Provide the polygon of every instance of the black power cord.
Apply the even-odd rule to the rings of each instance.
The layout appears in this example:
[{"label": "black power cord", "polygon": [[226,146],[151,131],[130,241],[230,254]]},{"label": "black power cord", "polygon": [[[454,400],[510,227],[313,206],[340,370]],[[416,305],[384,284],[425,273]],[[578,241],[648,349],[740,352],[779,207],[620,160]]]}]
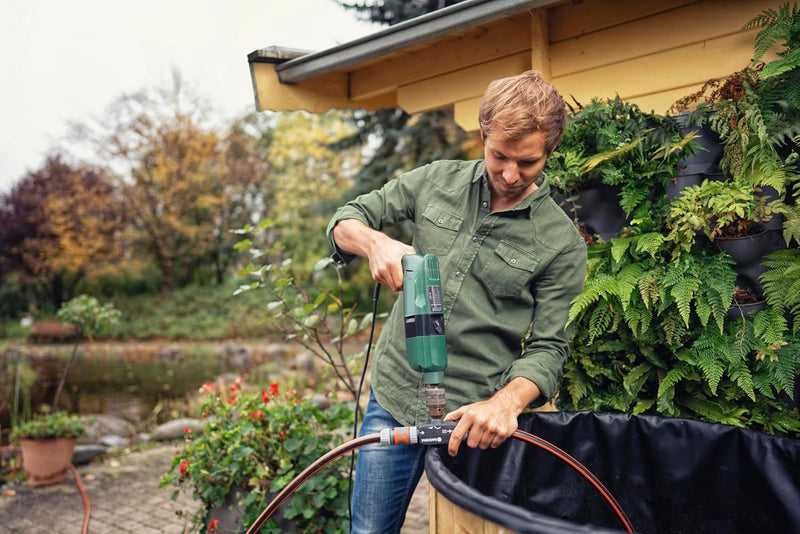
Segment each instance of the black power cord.
[{"label": "black power cord", "polygon": [[[356,396],[356,402],[354,414],[353,436],[353,440],[357,440],[358,430],[358,416],[360,409],[360,400],[367,370],[372,346],[375,328],[379,295],[381,285],[377,281],[375,287],[373,294],[373,298],[372,321],[364,363]],[[352,491],[353,477],[355,458],[355,448],[351,452],[350,466],[348,478],[348,519],[352,531]]]}]

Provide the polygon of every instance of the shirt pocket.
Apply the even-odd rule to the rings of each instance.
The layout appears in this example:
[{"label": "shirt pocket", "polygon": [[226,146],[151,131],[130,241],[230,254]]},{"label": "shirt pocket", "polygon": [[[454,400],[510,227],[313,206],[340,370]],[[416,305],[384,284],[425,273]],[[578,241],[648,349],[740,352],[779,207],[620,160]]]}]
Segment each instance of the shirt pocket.
[{"label": "shirt pocket", "polygon": [[533,254],[505,241],[501,241],[485,265],[481,273],[481,278],[493,295],[501,297],[516,297],[520,295],[527,283],[531,278],[540,260]]},{"label": "shirt pocket", "polygon": [[450,212],[440,206],[432,205],[425,208],[420,222],[417,226],[415,242],[415,247],[420,254],[434,254],[442,256],[446,254],[452,246],[462,225],[463,217]]}]

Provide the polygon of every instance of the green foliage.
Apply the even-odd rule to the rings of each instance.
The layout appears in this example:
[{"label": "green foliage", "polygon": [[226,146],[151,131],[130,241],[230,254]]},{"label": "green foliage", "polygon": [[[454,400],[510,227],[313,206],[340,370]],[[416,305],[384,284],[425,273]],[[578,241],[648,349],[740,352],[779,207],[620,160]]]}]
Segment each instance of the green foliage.
[{"label": "green foliage", "polygon": [[30,420],[15,427],[11,434],[11,440],[16,441],[27,439],[76,438],[85,434],[86,430],[84,421],[81,417],[62,411],[50,413],[45,410]]},{"label": "green foliage", "polygon": [[[235,294],[243,294],[254,290],[267,291],[266,313],[272,327],[283,334],[286,339],[300,344],[325,363],[330,372],[334,374],[336,382],[355,398],[357,391],[354,375],[366,349],[356,354],[349,354],[344,342],[369,329],[374,320],[372,312],[359,316],[356,303],[344,304],[344,285],[341,269],[329,258],[320,259],[314,267],[314,284],[302,279],[303,273],[294,267],[292,259],[286,257],[280,243],[265,251],[255,248],[253,240],[248,236],[236,245],[242,250],[250,250],[253,257],[262,261],[260,267],[250,263],[240,271],[240,275],[252,279],[250,283],[240,285]],[[273,225],[273,221],[265,221],[256,228],[247,227],[238,233],[253,236],[268,229]],[[337,276],[333,284],[323,276],[332,271]]]},{"label": "green foliage", "polygon": [[553,186],[567,195],[600,184],[620,187],[620,205],[627,215],[651,210],[652,205],[665,202],[665,188],[674,175],[677,162],[693,151],[695,134],[684,135],[679,124],[674,119],[641,111],[636,105],[623,101],[618,96],[607,100],[593,99],[586,107],[579,105],[579,109],[570,116],[564,136],[556,151],[548,158],[546,170]]},{"label": "green foliage", "polygon": [[761,28],[756,36],[754,48],[754,61],[760,61],[773,46],[779,43],[783,46],[778,53],[778,58],[766,64],[760,74],[760,79],[766,81],[774,81],[772,90],[777,93],[772,99],[786,101],[790,106],[800,110],[800,10],[795,2],[791,8],[788,2],[783,4],[777,9],[771,8],[765,10],[746,24],[745,29]]},{"label": "green foliage", "polygon": [[79,327],[81,334],[91,338],[96,334],[101,334],[117,324],[121,316],[121,312],[110,303],[101,304],[96,298],[86,295],[79,295],[64,304],[57,312],[57,316],[61,321],[73,324]]},{"label": "green foliage", "polygon": [[[282,489],[308,466],[341,442],[354,416],[351,404],[333,403],[329,408],[321,409],[306,399],[298,399],[292,391],[281,392],[279,383],[272,383],[266,391],[246,391],[241,380],[237,380],[230,391],[218,391],[212,383],[206,383],[200,393],[206,396],[200,410],[205,422],[203,432],[188,432],[166,475],[162,478],[160,487],[175,486],[174,493],[188,491],[204,505],[192,517],[191,531],[202,532],[215,520],[213,510],[222,506],[232,491],[241,490],[238,504],[243,512],[236,532],[243,532],[255,521],[277,491]],[[293,521],[300,532],[343,532],[347,530],[347,473],[343,466],[330,465],[323,468],[297,490],[281,511],[285,518]],[[276,518],[272,518],[262,527],[261,532],[281,533]]]},{"label": "green foliage", "polygon": [[774,252],[767,256],[765,263],[767,269],[760,277],[764,290],[764,294],[771,306],[779,313],[787,313],[792,317],[793,333],[797,334],[800,330],[800,249],[788,249]]},{"label": "green foliage", "polygon": [[775,206],[759,193],[752,184],[744,180],[721,181],[705,179],[701,184],[685,188],[679,197],[672,202],[667,221],[669,232],[665,239],[679,246],[676,252],[688,252],[694,244],[696,234],[701,231],[711,240],[720,237],[741,237],[749,234],[755,223],[769,220]]},{"label": "green foliage", "polygon": [[789,411],[779,396],[792,397],[800,364],[800,338],[790,333],[780,308],[769,307],[750,316],[734,318],[728,313],[735,287],[736,274],[726,253],[712,254],[701,249],[689,254],[667,241],[661,250],[654,247],[660,238],[645,233],[613,240],[608,254],[591,260],[585,289],[573,302],[568,321],[574,325],[570,357],[565,366],[564,396],[559,400],[565,409],[614,410],[685,417],[737,425],[783,435],[800,436],[799,409]]}]

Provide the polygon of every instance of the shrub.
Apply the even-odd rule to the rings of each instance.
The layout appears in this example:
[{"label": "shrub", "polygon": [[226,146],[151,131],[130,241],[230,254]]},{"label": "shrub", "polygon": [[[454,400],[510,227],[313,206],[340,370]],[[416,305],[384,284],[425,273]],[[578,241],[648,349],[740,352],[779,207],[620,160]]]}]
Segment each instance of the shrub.
[{"label": "shrub", "polygon": [[[335,402],[324,411],[308,400],[297,398],[293,392],[280,393],[278,383],[273,383],[266,392],[243,392],[241,378],[227,391],[220,391],[209,382],[200,389],[206,397],[200,411],[206,423],[202,433],[186,431],[185,439],[168,472],[162,479],[160,487],[177,486],[175,492],[190,491],[204,506],[192,516],[192,530],[198,532],[215,520],[214,511],[223,505],[231,491],[242,490],[238,505],[242,511],[239,527],[243,531],[255,521],[272,498],[271,493],[280,491],[296,476],[312,463],[344,440],[354,417],[352,406]],[[347,530],[347,504],[348,478],[342,467],[330,465],[316,474],[299,488],[281,509],[283,517],[294,522],[300,532],[335,532]],[[262,527],[261,532],[282,532],[274,516]]]}]

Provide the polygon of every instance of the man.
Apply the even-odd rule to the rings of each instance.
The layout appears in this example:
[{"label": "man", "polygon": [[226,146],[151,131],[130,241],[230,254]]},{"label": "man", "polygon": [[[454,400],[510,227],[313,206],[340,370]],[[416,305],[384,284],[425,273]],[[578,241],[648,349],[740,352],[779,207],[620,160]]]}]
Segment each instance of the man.
[{"label": "man", "polygon": [[[467,432],[466,446],[484,449],[500,446],[517,428],[517,416],[527,407],[541,404],[554,397],[568,350],[569,334],[565,328],[570,302],[583,288],[586,266],[586,244],[568,217],[549,196],[549,186],[542,168],[562,137],[567,121],[563,98],[536,71],[491,82],[480,103],[479,120],[485,158],[477,161],[438,161],[407,173],[339,208],[328,226],[328,236],[342,264],[357,256],[367,258],[373,279],[397,292],[403,285],[401,258],[407,254],[437,254],[440,264],[448,362],[444,377],[448,412],[444,420],[458,421],[447,450],[454,456]],[[353,495],[353,533],[399,532],[411,497],[424,468],[423,451],[421,446],[366,447],[359,451]],[[411,425],[428,421],[420,373],[413,372],[406,362],[402,299],[397,300],[379,339],[371,377],[371,394],[360,434],[378,433],[382,428]],[[388,237],[380,230],[407,218],[416,223],[411,246]]]}]

